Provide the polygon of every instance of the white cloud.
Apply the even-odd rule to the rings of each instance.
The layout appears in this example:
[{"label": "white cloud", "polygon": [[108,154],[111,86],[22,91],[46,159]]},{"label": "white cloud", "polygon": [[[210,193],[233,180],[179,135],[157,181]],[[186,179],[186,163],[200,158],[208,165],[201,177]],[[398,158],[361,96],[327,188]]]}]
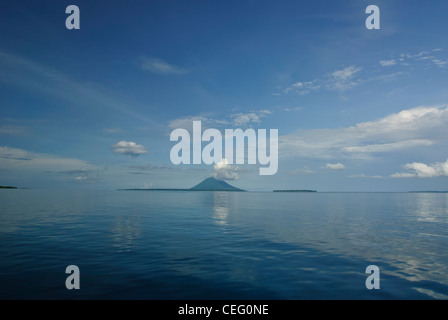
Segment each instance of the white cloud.
[{"label": "white cloud", "polygon": [[446,60],[435,59],[431,61],[436,64],[439,67],[445,67],[448,63],[448,61]]},{"label": "white cloud", "polygon": [[[408,54],[410,53],[405,54],[401,54],[399,60],[403,66],[408,66],[415,62],[422,61],[420,62],[430,61],[436,66],[440,68],[443,68],[447,66],[448,62],[448,60],[444,59],[439,58],[441,57],[436,57],[437,53],[443,51],[443,50],[439,48],[440,49],[433,49],[431,55],[429,51],[424,51],[417,53],[419,54]],[[426,65],[427,68],[430,65]]]},{"label": "white cloud", "polygon": [[401,173],[397,173],[390,176],[396,178],[408,178],[412,177],[425,178],[430,178],[444,176],[448,176],[448,160],[441,163],[440,162],[433,164],[429,165],[422,163],[415,162],[404,165],[404,169],[408,170],[410,172]]},{"label": "white cloud", "polygon": [[306,109],[303,107],[284,107],[283,110],[288,112],[293,111],[298,111]]},{"label": "white cloud", "polygon": [[251,123],[260,123],[262,118],[266,117],[268,115],[272,113],[268,110],[259,110],[261,111],[256,111],[248,113],[244,113],[232,114],[231,116],[233,125],[238,127],[239,126],[245,126],[250,124]]},{"label": "white cloud", "polygon": [[358,72],[362,70],[362,68],[352,65],[343,69],[335,71],[331,74],[333,78],[334,78],[339,81],[346,81],[352,79]]},{"label": "white cloud", "polygon": [[201,121],[202,125],[206,125],[212,123],[213,123],[213,119],[211,119],[205,116],[187,116],[185,117],[177,118],[169,121],[168,126],[169,128],[173,130],[174,129],[181,128],[185,129],[189,131],[193,131],[192,130],[193,121]]},{"label": "white cloud", "polygon": [[350,175],[349,178],[367,178],[380,179],[385,178],[379,175],[375,175],[371,176],[363,174],[359,174],[355,175]]},{"label": "white cloud", "polygon": [[188,72],[186,69],[172,64],[170,64],[162,60],[157,58],[150,57],[148,58],[142,58],[142,62],[141,67],[144,70],[149,71],[153,73],[164,74],[183,74]]},{"label": "white cloud", "polygon": [[319,84],[319,80],[312,80],[314,81],[300,82],[295,83],[283,90],[283,93],[287,94],[291,92],[301,95],[306,95],[314,91],[318,91],[320,89],[321,85]]},{"label": "white cloud", "polygon": [[356,80],[355,77],[362,69],[361,67],[357,67],[353,65],[346,68],[339,70],[333,72],[330,76],[329,85],[328,83],[328,88],[337,90],[342,92],[350,89],[354,87],[359,84],[359,80]]},{"label": "white cloud", "polygon": [[147,153],[146,149],[141,145],[136,144],[135,142],[121,141],[116,144],[112,146],[114,153],[135,156],[139,156],[139,155]]},{"label": "white cloud", "polygon": [[239,179],[239,175],[241,171],[239,167],[233,165],[229,165],[227,160],[223,159],[220,163],[214,165],[214,172],[213,177],[220,180],[237,180]]},{"label": "white cloud", "polygon": [[333,164],[329,163],[327,165],[326,163],[326,168],[332,170],[343,170],[345,169],[345,165],[344,165],[340,163]]},{"label": "white cloud", "polygon": [[396,173],[391,175],[391,178],[411,178],[415,177],[415,174],[411,173]]},{"label": "white cloud", "polygon": [[392,66],[396,65],[396,60],[394,59],[390,59],[392,60],[380,60],[379,62],[382,67]]},{"label": "white cloud", "polygon": [[343,150],[353,153],[373,153],[386,152],[397,151],[397,150],[409,148],[421,146],[428,146],[433,144],[433,142],[429,140],[405,140],[391,143],[375,144],[371,144],[363,146],[347,147],[343,148]]},{"label": "white cloud", "polygon": [[305,175],[317,173],[315,171],[311,170],[307,167],[303,167],[305,168],[299,169],[294,170],[289,173],[291,175]]},{"label": "white cloud", "polygon": [[356,79],[356,76],[363,68],[352,65],[343,69],[334,71],[334,72],[321,78],[310,81],[303,81],[297,82],[289,86],[282,91],[284,95],[285,94],[293,93],[301,95],[305,95],[319,91],[323,87],[331,90],[335,90],[343,92],[352,88],[359,84],[360,80]]},{"label": "white cloud", "polygon": [[279,138],[279,155],[288,158],[319,158],[326,159],[346,157],[353,158],[370,158],[378,152],[392,152],[432,146],[440,146],[446,144],[446,139],[440,139],[448,136],[448,106],[421,106],[392,114],[378,120],[359,123],[353,126],[344,128],[328,129],[296,130],[298,131]]},{"label": "white cloud", "polygon": [[254,123],[261,123],[261,120],[266,117],[272,113],[270,110],[259,110],[246,113],[236,113],[232,114],[226,118],[217,119],[207,115],[187,116],[175,119],[169,121],[168,126],[171,130],[181,128],[185,129],[191,133],[192,130],[193,121],[201,121],[201,125],[202,129],[213,127],[228,126],[232,126],[236,127],[247,126]]},{"label": "white cloud", "polygon": [[[277,95],[293,93],[301,95],[306,95],[318,91],[322,88],[339,91],[343,93],[363,83],[371,81],[388,81],[392,80],[398,76],[404,73],[398,72],[388,75],[381,75],[364,79],[360,79],[359,74],[365,68],[352,65],[328,74],[317,78],[311,81],[302,81],[296,82],[288,86],[279,92],[272,94]],[[380,60],[377,62],[383,67],[389,67],[397,65],[404,66],[411,66],[418,62],[422,63],[426,61],[431,61],[431,64],[426,63],[425,67],[436,66],[444,69],[448,64],[448,60],[436,56],[443,49],[435,49],[431,51],[422,51],[415,54],[403,53],[398,56]],[[375,66],[372,65],[366,65],[367,70]]]}]

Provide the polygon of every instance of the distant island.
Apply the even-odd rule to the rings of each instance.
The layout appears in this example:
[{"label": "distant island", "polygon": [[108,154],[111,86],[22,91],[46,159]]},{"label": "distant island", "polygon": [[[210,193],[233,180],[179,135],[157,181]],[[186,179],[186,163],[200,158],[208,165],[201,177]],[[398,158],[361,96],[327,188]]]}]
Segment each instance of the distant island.
[{"label": "distant island", "polygon": [[0,186],[0,189],[19,189],[17,187],[11,186]]},{"label": "distant island", "polygon": [[213,177],[209,177],[193,187],[189,189],[178,189],[172,188],[174,189],[166,188],[168,189],[155,188],[121,189],[118,190],[137,191],[224,191],[243,192],[247,191],[235,187],[229,184],[222,180],[217,179]]},{"label": "distant island", "polygon": [[315,190],[273,190],[273,192],[303,192],[307,193],[314,192],[318,192]]},{"label": "distant island", "polygon": [[408,193],[448,193],[448,191],[408,191]]}]

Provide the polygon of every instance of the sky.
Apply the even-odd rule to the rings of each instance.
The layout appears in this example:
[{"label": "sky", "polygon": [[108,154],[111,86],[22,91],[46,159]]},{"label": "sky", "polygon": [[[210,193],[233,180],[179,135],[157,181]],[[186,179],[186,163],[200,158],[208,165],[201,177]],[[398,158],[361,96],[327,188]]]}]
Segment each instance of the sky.
[{"label": "sky", "polygon": [[[447,0],[416,1],[388,0],[246,1],[82,1],[18,1],[0,2],[0,184],[26,188],[99,189],[135,188],[189,188],[212,175],[240,188],[253,191],[269,191],[275,189],[311,189],[319,191],[387,191],[448,190],[448,37]],[[278,129],[278,172],[274,175],[259,175],[259,164],[173,165],[169,154],[176,142],[170,141],[170,133],[177,128],[191,129],[193,120],[201,121],[203,128],[228,129]],[[380,8],[380,29],[367,30],[365,23],[369,4]],[[66,8],[76,4],[80,11],[80,29],[66,29]]]}]

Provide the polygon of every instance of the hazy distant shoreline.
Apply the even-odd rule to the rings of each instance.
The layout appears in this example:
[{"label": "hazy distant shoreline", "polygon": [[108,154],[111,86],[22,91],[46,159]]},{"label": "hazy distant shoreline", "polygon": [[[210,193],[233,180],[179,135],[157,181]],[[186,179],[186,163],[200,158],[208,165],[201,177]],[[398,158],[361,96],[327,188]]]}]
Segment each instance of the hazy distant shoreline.
[{"label": "hazy distant shoreline", "polygon": [[273,190],[273,192],[297,192],[314,193],[318,191],[314,190]]},{"label": "hazy distant shoreline", "polygon": [[205,189],[175,189],[165,188],[167,189],[161,188],[152,188],[148,189],[142,188],[133,188],[129,189],[118,189],[116,190],[123,191],[194,191],[192,192],[199,191],[215,191],[234,192],[245,192],[245,190],[225,190]]}]

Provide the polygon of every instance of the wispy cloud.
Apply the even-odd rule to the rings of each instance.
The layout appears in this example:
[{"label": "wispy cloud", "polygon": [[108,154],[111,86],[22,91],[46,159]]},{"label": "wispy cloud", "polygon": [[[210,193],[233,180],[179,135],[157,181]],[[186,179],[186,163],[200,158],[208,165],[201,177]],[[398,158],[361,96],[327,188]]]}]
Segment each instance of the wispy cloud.
[{"label": "wispy cloud", "polygon": [[94,182],[98,181],[100,176],[103,172],[104,168],[99,167],[79,159],[69,158],[65,158],[49,154],[38,153],[16,148],[4,146],[0,146],[0,169],[13,174],[17,177],[34,177],[39,176],[39,180],[52,179],[79,182]]},{"label": "wispy cloud", "polygon": [[301,82],[297,82],[288,87],[283,90],[283,93],[287,94],[289,93],[293,93],[301,95],[306,95],[312,92],[314,92],[318,91],[321,87],[320,83],[319,85],[320,80],[312,80],[314,81]]},{"label": "wispy cloud", "polygon": [[350,175],[349,178],[361,178],[378,179],[382,179],[385,177],[378,175],[369,175],[361,174],[358,174],[354,175]]},{"label": "wispy cloud", "polygon": [[439,138],[448,136],[448,106],[421,106],[392,114],[378,120],[359,123],[351,127],[332,129],[299,130],[293,133],[279,137],[279,155],[286,158],[316,158],[327,159],[344,157],[349,158],[369,158],[380,153],[394,152],[407,149],[417,149],[423,147],[445,145],[445,140]]},{"label": "wispy cloud", "polygon": [[283,107],[283,110],[288,112],[293,111],[298,111],[306,109],[303,107],[298,106],[300,107]]},{"label": "wispy cloud", "polygon": [[112,92],[95,83],[86,81],[80,81],[50,66],[43,64],[19,55],[0,51],[0,81],[6,84],[13,86],[29,93],[50,97],[56,101],[61,100],[72,106],[76,106],[79,110],[83,109],[88,112],[92,108],[107,111],[114,110],[153,125],[158,125],[155,121],[145,115],[138,112],[127,102],[123,101]]},{"label": "wispy cloud", "polygon": [[289,173],[291,175],[305,175],[317,173],[315,171],[311,170],[307,167],[305,167],[303,168],[294,170]]},{"label": "wispy cloud", "polygon": [[69,177],[69,179],[76,182],[87,183],[92,183],[97,182],[101,180],[101,176],[104,170],[95,168],[95,169],[91,168],[87,169],[83,167],[82,168],[73,170],[53,171],[47,171],[47,173],[52,174],[60,175]]},{"label": "wispy cloud", "polygon": [[282,90],[282,94],[287,94],[292,93],[302,95],[307,95],[314,92],[317,92],[323,88],[344,92],[356,86],[361,82],[357,79],[357,75],[363,68],[352,65],[348,67],[335,71],[320,78],[310,81],[303,81],[297,82],[289,86]]},{"label": "wispy cloud", "polygon": [[[288,94],[309,95],[307,94],[316,93],[324,89],[337,91],[343,93],[356,87],[361,84],[372,81],[389,81],[394,79],[398,76],[404,73],[400,71],[390,74],[383,74],[362,78],[359,76],[366,73],[370,70],[377,70],[378,63],[382,67],[407,67],[419,63],[424,63],[425,68],[434,67],[445,68],[448,64],[448,60],[440,55],[441,49],[435,49],[430,51],[422,51],[418,53],[405,53],[379,60],[376,65],[372,64],[364,66],[360,66],[352,65],[326,74],[313,80],[301,81],[296,82],[284,88],[279,92],[272,94],[278,96]],[[362,73],[365,69],[366,72]]]},{"label": "wispy cloud", "polygon": [[421,139],[414,140],[406,140],[389,143],[371,144],[363,146],[347,147],[343,148],[343,150],[352,153],[378,153],[396,151],[409,148],[423,146],[429,146],[433,144],[433,141],[429,140]]},{"label": "wispy cloud", "polygon": [[330,79],[327,85],[328,88],[337,90],[343,92],[354,87],[359,84],[359,80],[356,80],[356,76],[363,68],[352,65],[343,69],[335,71],[330,75]]},{"label": "wispy cloud", "polygon": [[399,61],[401,65],[405,66],[409,66],[415,63],[420,62],[428,62],[433,64],[431,65],[441,68],[445,68],[448,63],[448,59],[441,57],[439,53],[444,50],[440,49],[435,49],[430,52],[428,51],[422,51],[416,54],[406,53],[402,53],[397,60]]},{"label": "wispy cloud", "polygon": [[396,60],[394,59],[390,59],[392,60],[380,60],[379,62],[382,67],[384,67],[393,66],[397,64]]},{"label": "wispy cloud", "polygon": [[11,125],[4,125],[0,126],[0,135],[9,135],[14,136],[27,134],[28,132],[28,128],[23,126]]},{"label": "wispy cloud", "polygon": [[113,128],[103,128],[103,130],[107,133],[112,133],[110,134],[117,133],[122,133],[124,130],[120,128],[116,127],[111,127]]},{"label": "wispy cloud", "polygon": [[162,74],[184,74],[188,72],[188,70],[182,67],[172,64],[166,62],[160,59],[151,57],[146,57],[141,59],[141,66],[142,70],[148,71],[153,73]]},{"label": "wispy cloud", "polygon": [[446,66],[448,64],[448,60],[433,59],[432,62],[436,64],[437,66],[442,68]]},{"label": "wispy cloud", "polygon": [[146,154],[147,152],[144,146],[134,143],[136,142],[121,141],[112,146],[114,153],[128,155],[136,157],[142,154]]},{"label": "wispy cloud", "polygon": [[137,170],[139,171],[148,172],[160,170],[173,170],[177,169],[176,167],[164,166],[166,165],[158,166],[150,164],[146,165],[135,165],[129,166],[129,169]]}]

